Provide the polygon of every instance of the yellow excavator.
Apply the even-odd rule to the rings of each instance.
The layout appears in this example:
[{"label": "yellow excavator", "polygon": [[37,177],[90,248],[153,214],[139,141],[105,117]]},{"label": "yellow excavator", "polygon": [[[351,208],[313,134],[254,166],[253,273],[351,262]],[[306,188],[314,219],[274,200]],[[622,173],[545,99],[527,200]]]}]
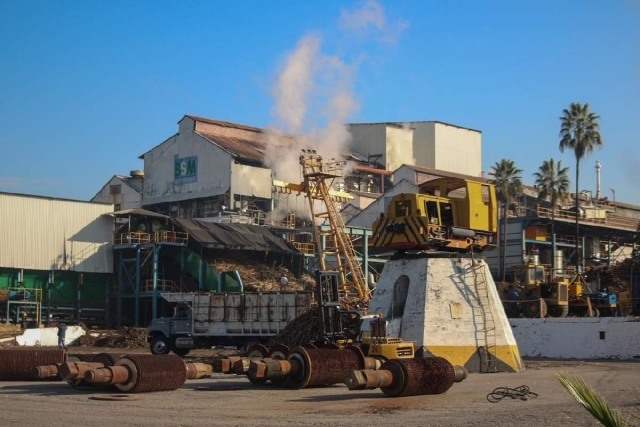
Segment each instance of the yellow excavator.
[{"label": "yellow excavator", "polygon": [[465,251],[480,251],[497,244],[497,205],[495,187],[488,183],[456,178],[440,178],[423,183],[419,187],[419,193],[404,193],[394,196],[386,208],[386,212],[373,224],[373,246],[400,251],[414,250]]}]

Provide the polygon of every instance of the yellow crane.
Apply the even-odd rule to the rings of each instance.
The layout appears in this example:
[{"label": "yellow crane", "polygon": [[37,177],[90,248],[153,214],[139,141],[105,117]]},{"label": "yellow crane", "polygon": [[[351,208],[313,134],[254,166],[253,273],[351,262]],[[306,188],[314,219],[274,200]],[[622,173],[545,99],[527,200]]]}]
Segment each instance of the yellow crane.
[{"label": "yellow crane", "polygon": [[[313,221],[313,234],[321,270],[326,272],[327,268],[326,256],[333,255],[336,263],[335,269],[339,274],[341,288],[345,292],[355,288],[360,298],[367,302],[371,299],[365,278],[350,237],[345,231],[344,221],[338,209],[337,203],[354,198],[346,192],[332,190],[332,186],[335,180],[343,177],[344,161],[325,161],[315,150],[303,149],[300,158],[304,179],[302,183],[296,184],[274,181],[274,192],[289,193],[294,192],[303,193],[307,196]],[[326,211],[316,212],[315,200],[321,201],[320,206],[324,206]],[[324,232],[320,226],[328,220],[329,230]]]}]

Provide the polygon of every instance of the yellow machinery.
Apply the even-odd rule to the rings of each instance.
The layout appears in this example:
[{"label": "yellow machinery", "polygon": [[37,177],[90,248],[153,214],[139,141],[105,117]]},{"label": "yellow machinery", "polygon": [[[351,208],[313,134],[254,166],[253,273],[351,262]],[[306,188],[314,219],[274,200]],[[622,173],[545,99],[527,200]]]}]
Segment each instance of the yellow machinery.
[{"label": "yellow machinery", "polygon": [[[345,231],[344,221],[339,211],[337,202],[352,199],[351,194],[334,191],[332,187],[335,180],[343,177],[342,169],[345,161],[326,161],[313,150],[302,150],[300,161],[303,171],[304,183],[294,184],[274,181],[274,192],[287,193],[296,192],[305,194],[309,201],[311,214],[313,219],[313,234],[321,270],[327,270],[326,259],[327,255],[333,256],[336,263],[335,269],[339,274],[341,289],[345,292],[355,288],[359,296],[366,304],[370,299],[370,294],[355,250],[349,236]],[[321,231],[320,226],[324,221],[328,221],[329,231]],[[314,203],[319,200],[319,206]]]},{"label": "yellow machinery", "polygon": [[574,274],[566,271],[554,272],[550,265],[541,264],[534,260],[522,265],[514,265],[515,275],[515,283],[505,283],[498,285],[507,313],[512,317],[517,317],[521,309],[524,316],[529,318],[544,317],[565,317],[570,314],[579,316],[596,317],[602,315],[613,315],[617,307],[616,296],[601,292],[592,292],[581,274]]},{"label": "yellow machinery", "polygon": [[381,217],[373,225],[373,246],[396,250],[419,249],[452,251],[481,250],[497,244],[497,205],[494,185],[457,178],[440,178],[419,185],[419,194],[405,193],[394,196]]}]

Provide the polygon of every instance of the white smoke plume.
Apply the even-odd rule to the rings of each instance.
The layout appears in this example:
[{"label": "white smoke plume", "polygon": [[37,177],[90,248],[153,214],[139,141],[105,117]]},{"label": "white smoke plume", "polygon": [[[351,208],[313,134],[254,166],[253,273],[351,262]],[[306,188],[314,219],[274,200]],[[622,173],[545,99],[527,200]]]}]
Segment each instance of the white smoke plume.
[{"label": "white smoke plume", "polygon": [[374,0],[367,0],[361,4],[359,8],[351,11],[343,9],[339,21],[339,25],[341,29],[351,32],[361,37],[368,37],[373,34],[377,40],[389,44],[396,44],[402,33],[409,27],[409,23],[403,20],[399,20],[391,22],[387,19],[385,9],[381,4]]},{"label": "white smoke plume", "polygon": [[[362,56],[349,64],[339,57],[323,53],[323,39],[319,34],[310,33],[300,40],[293,51],[286,56],[278,73],[272,93],[274,100],[272,112],[274,122],[267,134],[267,150],[265,154],[265,164],[273,169],[276,179],[287,182],[298,183],[303,179],[299,161],[301,148],[315,149],[324,159],[341,158],[349,152],[351,137],[347,124],[350,117],[359,107],[354,94],[354,81]],[[338,22],[341,30],[357,35],[375,34],[377,41],[387,41],[398,36],[407,25],[400,22],[389,24],[383,7],[374,0],[367,0],[353,11],[343,10]],[[280,200],[274,214],[283,216],[285,210],[293,211],[291,200],[287,203]],[[282,134],[290,135],[287,145],[282,143]],[[298,215],[302,215],[300,209],[302,204],[298,202]]]}]

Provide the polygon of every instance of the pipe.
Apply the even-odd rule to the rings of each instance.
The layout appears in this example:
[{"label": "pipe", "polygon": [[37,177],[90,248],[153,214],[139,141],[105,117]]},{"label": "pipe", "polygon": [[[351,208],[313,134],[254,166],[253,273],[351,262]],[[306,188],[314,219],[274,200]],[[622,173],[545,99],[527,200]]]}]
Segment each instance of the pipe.
[{"label": "pipe", "polygon": [[392,172],[385,169],[379,169],[366,166],[355,166],[354,169],[355,171],[369,173],[387,176],[391,176]]}]

